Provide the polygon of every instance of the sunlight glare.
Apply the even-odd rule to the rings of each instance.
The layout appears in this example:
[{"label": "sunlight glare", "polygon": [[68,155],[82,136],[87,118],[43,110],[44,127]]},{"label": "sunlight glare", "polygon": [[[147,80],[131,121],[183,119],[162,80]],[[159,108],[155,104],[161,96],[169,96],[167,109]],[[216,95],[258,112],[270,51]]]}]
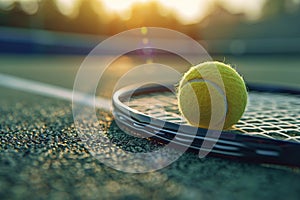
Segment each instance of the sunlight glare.
[{"label": "sunlight glare", "polygon": [[[115,14],[119,15],[123,20],[129,20],[132,16],[131,17],[132,8],[135,4],[140,3],[147,3],[156,2],[160,7],[161,12],[162,16],[166,16],[172,14],[183,24],[191,24],[200,22],[209,12],[214,4],[215,3],[219,3],[223,7],[233,14],[243,13],[249,19],[255,20],[261,16],[262,9],[264,4],[265,4],[266,0],[253,0],[249,1],[239,0],[97,0],[103,4],[110,16],[112,16]],[[65,15],[71,17],[76,15],[76,12],[79,8],[81,0],[54,0],[60,12]],[[39,0],[1,0],[3,1],[0,5],[2,7],[9,9],[13,2],[18,1],[20,2],[23,10],[29,14],[33,14],[37,12]],[[299,2],[300,0],[292,0],[295,2]]]},{"label": "sunlight glare", "polygon": [[138,2],[140,0],[102,0],[102,1],[107,9],[114,11],[121,12],[126,11],[124,10],[130,9],[130,8],[133,4]]},{"label": "sunlight glare", "polygon": [[260,17],[262,10],[264,3],[265,5],[266,0],[252,0],[248,1],[238,0],[218,0],[219,2],[233,14],[244,13],[248,19],[252,19],[254,20]]},{"label": "sunlight glare", "polygon": [[22,1],[20,2],[22,10],[28,14],[31,15],[35,14],[38,10],[39,6],[38,5],[38,1],[36,0],[29,0],[25,1]]},{"label": "sunlight glare", "polygon": [[130,13],[131,9],[134,4],[139,3],[157,2],[161,7],[162,13],[173,13],[180,22],[184,24],[189,24],[196,23],[200,21],[207,15],[215,2],[219,3],[231,13],[235,14],[240,13],[244,13],[248,19],[256,19],[260,17],[263,5],[265,4],[266,0],[253,0],[249,1],[239,0],[102,0],[106,8],[110,11],[116,12],[120,14],[120,16]]},{"label": "sunlight glare", "polygon": [[75,11],[75,7],[78,5],[79,1],[80,0],[56,0],[56,4],[58,8],[61,13],[67,16],[69,16],[73,15],[74,11]]},{"label": "sunlight glare", "polygon": [[166,8],[168,8],[172,10],[178,18],[178,20],[182,22],[184,24],[195,23],[200,21],[206,14],[209,9],[210,6],[212,1],[200,0],[174,0],[170,1],[162,0],[158,0],[159,3]]},{"label": "sunlight glare", "polygon": [[104,3],[105,7],[109,10],[115,12],[122,13],[120,14],[125,13],[129,11],[134,4],[139,3],[157,2],[162,6],[165,11],[167,10],[171,10],[178,18],[182,23],[191,23],[198,22],[201,17],[205,17],[204,16],[210,3],[204,0],[174,0],[170,1],[162,0],[103,0],[100,2]]}]

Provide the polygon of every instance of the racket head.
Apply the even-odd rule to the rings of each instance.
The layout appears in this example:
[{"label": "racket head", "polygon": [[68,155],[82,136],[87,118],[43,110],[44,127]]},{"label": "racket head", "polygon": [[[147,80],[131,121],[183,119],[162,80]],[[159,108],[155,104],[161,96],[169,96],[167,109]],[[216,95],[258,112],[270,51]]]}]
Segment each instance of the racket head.
[{"label": "racket head", "polygon": [[209,135],[207,129],[197,128],[195,133],[195,127],[189,126],[178,111],[175,87],[171,85],[167,87],[156,85],[149,85],[138,88],[134,86],[123,88],[115,93],[113,97],[113,104],[115,119],[121,128],[135,134],[144,133],[146,137],[150,137],[165,143],[172,141],[179,146],[190,145],[188,149],[196,152],[200,150],[204,140],[210,140],[216,142],[210,155],[234,158],[242,160],[248,160],[252,162],[262,162],[300,166],[300,161],[294,156],[296,151],[300,152],[299,138],[300,134],[299,108],[297,108],[300,97],[300,91],[295,89],[249,84],[249,104],[244,115],[234,129],[222,132],[219,138],[214,137],[213,130]]}]

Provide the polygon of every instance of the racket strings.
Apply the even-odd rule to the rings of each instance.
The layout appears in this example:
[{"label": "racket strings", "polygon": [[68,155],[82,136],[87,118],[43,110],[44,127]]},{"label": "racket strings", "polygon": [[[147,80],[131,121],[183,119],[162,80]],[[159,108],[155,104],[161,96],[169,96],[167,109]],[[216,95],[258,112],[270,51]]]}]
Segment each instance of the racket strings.
[{"label": "racket strings", "polygon": [[296,142],[300,142],[300,124],[299,115],[300,111],[299,107],[295,106],[299,101],[299,97],[292,95],[267,93],[255,92],[251,92],[249,96],[249,101],[247,109],[244,115],[236,127],[243,130],[247,134],[256,135],[270,138],[274,138],[284,140],[291,140]]},{"label": "racket strings", "polygon": [[180,124],[186,124],[186,122],[184,118],[180,115],[177,105],[177,101],[176,97],[173,93],[169,92],[163,92],[161,93],[153,93],[145,95],[134,96],[130,101],[124,103],[128,106],[143,113],[155,118]]},{"label": "racket strings", "polygon": [[[236,133],[260,136],[266,138],[270,138],[300,142],[300,96],[286,94],[255,92],[249,92],[249,100],[246,111],[241,119],[231,131]],[[128,102],[123,102],[129,107],[152,117],[179,124],[187,124],[186,120],[180,115],[177,104],[177,99],[175,94],[171,92],[156,92],[142,95],[132,96]]]}]

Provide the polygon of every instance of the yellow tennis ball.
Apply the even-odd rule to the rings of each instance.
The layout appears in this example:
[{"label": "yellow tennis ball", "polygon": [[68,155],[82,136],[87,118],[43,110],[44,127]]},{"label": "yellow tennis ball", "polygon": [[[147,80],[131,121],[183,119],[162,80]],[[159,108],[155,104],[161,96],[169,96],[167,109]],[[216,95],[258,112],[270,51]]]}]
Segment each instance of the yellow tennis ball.
[{"label": "yellow tennis ball", "polygon": [[189,71],[185,73],[179,84],[178,93],[178,105],[181,113],[191,125],[203,128],[216,129],[228,129],[238,122],[238,121],[242,116],[245,110],[247,102],[247,90],[243,78],[232,68],[230,66],[220,62],[214,61],[206,62],[193,67]]}]

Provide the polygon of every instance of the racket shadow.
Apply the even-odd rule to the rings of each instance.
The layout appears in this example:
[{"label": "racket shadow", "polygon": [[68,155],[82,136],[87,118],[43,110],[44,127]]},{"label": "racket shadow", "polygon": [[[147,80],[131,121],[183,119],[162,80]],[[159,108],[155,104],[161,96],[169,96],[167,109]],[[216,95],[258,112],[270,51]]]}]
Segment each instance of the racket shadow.
[{"label": "racket shadow", "polygon": [[151,152],[157,150],[165,145],[162,141],[156,140],[151,136],[147,138],[142,138],[140,134],[138,132],[128,129],[124,126],[123,127],[119,127],[119,123],[118,125],[114,119],[111,123],[109,128],[107,132],[107,137],[108,137],[110,141],[111,147],[115,148],[119,148],[125,151],[133,153],[142,153]]}]

